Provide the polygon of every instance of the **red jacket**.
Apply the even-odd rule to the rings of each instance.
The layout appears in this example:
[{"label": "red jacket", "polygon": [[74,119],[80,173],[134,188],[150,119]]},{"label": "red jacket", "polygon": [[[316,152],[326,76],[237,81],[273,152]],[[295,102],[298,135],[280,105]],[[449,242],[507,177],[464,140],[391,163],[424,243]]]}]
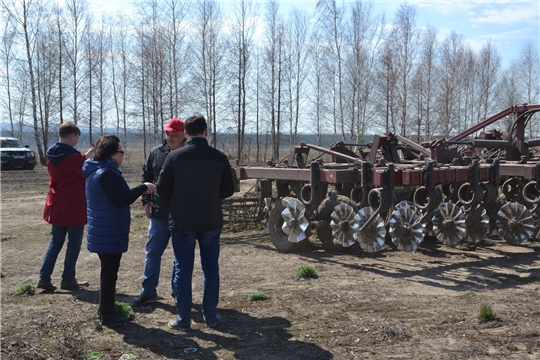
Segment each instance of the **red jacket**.
[{"label": "red jacket", "polygon": [[47,161],[48,171],[50,175],[49,188],[45,205],[43,217],[48,223],[63,227],[72,226],[85,226],[87,222],[85,188],[86,179],[82,172],[82,166],[85,160],[85,156],[70,146],[62,143],[56,143],[47,152]]}]

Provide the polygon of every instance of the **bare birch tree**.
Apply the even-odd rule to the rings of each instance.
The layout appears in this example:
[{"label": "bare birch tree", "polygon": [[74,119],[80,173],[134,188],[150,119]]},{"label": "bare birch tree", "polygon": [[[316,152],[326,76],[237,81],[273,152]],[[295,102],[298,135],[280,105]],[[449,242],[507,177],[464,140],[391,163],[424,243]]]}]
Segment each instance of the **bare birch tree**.
[{"label": "bare birch tree", "polygon": [[58,51],[57,50],[58,58],[58,79],[59,113],[59,120],[61,125],[64,121],[64,106],[63,108],[64,100],[64,59],[65,47],[64,42],[63,29],[65,25],[65,21],[63,17],[63,11],[59,4],[60,3],[56,3],[53,11],[55,16],[56,28],[57,41]]},{"label": "bare birch tree", "polygon": [[479,101],[477,102],[481,110],[479,121],[485,119],[496,110],[494,105],[500,90],[500,84],[499,86],[501,61],[500,56],[490,39],[482,47],[478,59],[479,62],[477,72],[479,75],[479,84],[480,94]]},{"label": "bare birch tree", "polygon": [[417,141],[430,140],[434,130],[437,131],[433,117],[433,113],[432,108],[436,107],[435,100],[435,96],[436,85],[438,77],[438,73],[436,65],[438,47],[437,36],[437,31],[434,27],[428,26],[427,30],[423,33],[422,40],[422,45],[419,64],[417,68],[414,84],[416,84],[415,90],[417,101],[417,109],[416,130],[419,137]]},{"label": "bare birch tree", "polygon": [[351,4],[350,19],[347,34],[347,47],[349,51],[346,57],[345,69],[346,73],[345,77],[348,82],[348,91],[346,111],[349,122],[348,134],[350,141],[355,142],[363,141],[370,112],[373,108],[374,103],[372,99],[374,94],[375,74],[377,59],[382,50],[384,31],[384,16],[378,16],[374,15],[373,3],[366,3],[359,0]]},{"label": "bare birch tree", "polygon": [[143,123],[147,125],[147,130],[151,137],[151,147],[161,141],[161,131],[163,127],[164,119],[164,109],[166,98],[163,93],[167,87],[167,77],[170,57],[168,53],[170,49],[168,46],[168,35],[165,34],[166,30],[164,24],[164,13],[160,6],[162,4],[158,0],[153,0],[146,3],[139,4],[139,23],[137,26],[137,35],[139,39],[140,51],[138,55],[140,66],[141,93],[143,97],[142,104],[142,111],[147,120],[143,119]]},{"label": "bare birch tree", "polygon": [[55,45],[57,40],[56,27],[53,17],[47,15],[47,21],[44,21],[42,28],[37,37],[35,55],[35,74],[38,103],[38,110],[40,121],[40,128],[44,149],[48,149],[49,145],[49,131],[50,125],[53,125],[55,119],[59,113],[59,103],[58,86],[59,72],[58,59],[59,57],[57,53],[59,49]]},{"label": "bare birch tree", "polygon": [[117,132],[122,129],[126,143],[123,145],[127,146],[127,119],[130,75],[129,75],[132,64],[128,59],[132,51],[130,39],[128,36],[126,27],[121,25],[129,23],[129,19],[125,15],[120,15],[113,21],[113,25],[109,27],[111,42],[111,81],[116,119],[116,126]]},{"label": "bare birch tree", "polygon": [[[10,130],[11,136],[15,136],[14,111],[13,107],[12,94],[13,90],[12,85],[12,77],[14,76],[12,66],[15,60],[13,50],[13,46],[16,34],[13,24],[2,16],[4,23],[4,27],[2,37],[2,42],[1,53],[3,67],[2,68],[2,82],[5,84],[7,97],[2,97],[2,104],[5,109],[7,109],[7,113],[10,125]],[[7,14],[7,12],[2,11],[2,15]]]},{"label": "bare birch tree", "polygon": [[232,83],[236,90],[236,99],[232,113],[233,113],[236,119],[237,141],[237,158],[239,163],[243,163],[243,154],[242,150],[244,145],[247,116],[248,94],[247,90],[248,86],[246,82],[252,55],[253,38],[255,29],[254,18],[257,13],[252,2],[244,0],[238,0],[233,3],[233,21],[231,39],[231,72],[235,72],[234,80]]},{"label": "bare birch tree", "polygon": [[386,133],[391,131],[396,132],[398,128],[397,115],[398,111],[397,106],[396,93],[398,77],[394,60],[394,52],[390,42],[386,42],[385,44],[378,63],[376,80],[378,97],[376,96],[378,108],[383,109],[383,125]]},{"label": "bare birch tree", "polygon": [[539,45],[534,43],[532,39],[528,39],[524,44],[518,58],[519,60],[521,71],[517,75],[524,88],[523,93],[524,102],[530,103],[540,103],[540,62]]},{"label": "bare birch tree", "polygon": [[440,60],[439,66],[441,70],[441,79],[439,91],[440,97],[438,100],[440,105],[440,120],[442,125],[443,135],[445,137],[453,131],[461,131],[461,125],[459,117],[459,108],[457,105],[461,85],[460,81],[461,79],[460,74],[462,74],[465,63],[466,48],[464,43],[463,36],[453,31],[448,39],[447,37],[442,44]]},{"label": "bare birch tree", "polygon": [[333,92],[333,101],[332,112],[334,124],[334,135],[340,134],[342,139],[346,138],[345,125],[343,83],[344,83],[343,76],[343,54],[345,23],[345,9],[338,6],[336,0],[320,0],[317,4],[316,8],[319,28],[319,34],[322,40],[328,44],[328,59],[326,63],[328,67],[328,74],[332,76]]},{"label": "bare birch tree", "polygon": [[36,144],[41,165],[46,165],[39,127],[40,120],[38,117],[38,99],[36,86],[35,71],[33,60],[36,43],[36,38],[41,28],[42,22],[42,14],[44,13],[41,8],[41,3],[37,1],[27,0],[14,0],[10,1],[2,1],[2,7],[8,14],[15,27],[18,28],[23,38],[24,46],[26,57],[26,70],[28,74],[31,96],[31,102],[34,133],[34,137]]},{"label": "bare birch tree", "polygon": [[[96,29],[94,36],[88,38],[93,40],[89,47],[93,50],[89,56],[93,56],[93,66],[90,70],[90,77],[95,79],[96,99],[97,102],[96,107],[100,133],[101,136],[106,126],[106,120],[109,110],[113,108],[110,103],[111,93],[110,70],[109,64],[110,62],[110,55],[112,51],[111,44],[111,40],[109,36],[110,32],[106,28],[110,23],[110,19],[106,16],[102,17],[100,24]],[[116,128],[116,135],[122,137],[119,132],[119,128]],[[124,144],[126,139],[124,137]]]},{"label": "bare birch tree", "polygon": [[309,52],[309,58],[310,68],[308,100],[309,104],[309,110],[308,114],[311,119],[308,125],[312,130],[316,137],[316,145],[320,146],[322,142],[322,136],[327,131],[330,119],[328,118],[329,108],[328,100],[329,100],[328,94],[330,91],[329,78],[327,74],[327,68],[324,64],[324,46],[315,33],[313,36]]},{"label": "bare birch tree", "polygon": [[71,117],[74,123],[77,124],[81,116],[82,109],[81,105],[84,87],[88,74],[86,67],[86,60],[84,56],[85,47],[90,29],[90,16],[88,6],[86,0],[66,0],[66,16],[64,36],[66,48],[67,74],[71,83],[71,99],[68,105],[72,112]]},{"label": "bare birch tree", "polygon": [[309,17],[306,12],[296,8],[293,8],[289,21],[289,42],[291,51],[289,72],[290,76],[290,142],[292,145],[297,143],[297,137],[301,114],[301,109],[305,100],[303,96],[304,83],[307,76],[307,69],[308,43],[310,28],[309,21]]},{"label": "bare birch tree", "polygon": [[167,45],[164,54],[169,59],[166,63],[165,72],[167,91],[163,91],[166,97],[163,110],[164,114],[161,120],[161,127],[162,129],[166,120],[173,117],[178,117],[181,107],[182,85],[182,75],[187,71],[189,62],[189,53],[184,42],[187,35],[186,17],[189,10],[189,2],[181,0],[166,0],[164,9],[165,17],[164,37]]},{"label": "bare birch tree", "polygon": [[195,9],[196,16],[195,21],[193,42],[195,45],[194,58],[195,56],[194,71],[194,86],[198,88],[204,102],[204,108],[206,113],[206,117],[210,128],[209,130],[212,146],[217,147],[217,126],[218,94],[222,85],[225,52],[221,51],[224,47],[224,43],[221,36],[222,28],[222,18],[221,9],[216,1],[212,0],[200,0]]},{"label": "bare birch tree", "polygon": [[267,3],[266,14],[267,27],[265,33],[265,41],[263,66],[265,67],[266,93],[266,101],[270,118],[270,135],[271,133],[272,159],[279,162],[279,154],[281,138],[281,79],[281,70],[282,52],[281,54],[283,35],[282,20],[279,14],[279,5],[276,0],[272,0]]},{"label": "bare birch tree", "polygon": [[420,45],[420,32],[416,25],[416,8],[407,4],[402,4],[396,13],[390,38],[392,44],[394,55],[394,61],[398,78],[397,97],[399,109],[399,130],[402,136],[406,136],[410,119],[409,108],[410,106],[408,97],[410,93],[410,88]]}]

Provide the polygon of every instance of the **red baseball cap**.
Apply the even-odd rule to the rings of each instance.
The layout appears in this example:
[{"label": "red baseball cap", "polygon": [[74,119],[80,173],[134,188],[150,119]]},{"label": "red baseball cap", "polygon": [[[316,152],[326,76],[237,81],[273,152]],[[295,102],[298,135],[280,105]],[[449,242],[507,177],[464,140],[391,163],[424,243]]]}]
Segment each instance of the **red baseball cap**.
[{"label": "red baseball cap", "polygon": [[168,131],[174,134],[175,134],[181,131],[184,131],[184,123],[181,119],[177,118],[173,118],[169,120],[168,120],[164,129],[163,132]]}]

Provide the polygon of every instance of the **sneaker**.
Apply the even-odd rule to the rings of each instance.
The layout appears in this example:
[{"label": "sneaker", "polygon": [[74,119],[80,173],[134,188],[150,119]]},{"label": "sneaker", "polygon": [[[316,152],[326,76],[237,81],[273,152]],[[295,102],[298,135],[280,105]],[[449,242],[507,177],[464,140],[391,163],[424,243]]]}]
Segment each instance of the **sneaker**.
[{"label": "sneaker", "polygon": [[190,325],[185,325],[179,324],[177,319],[173,319],[175,320],[171,320],[168,322],[168,326],[173,329],[182,330],[190,330]]},{"label": "sneaker", "polygon": [[57,287],[51,284],[53,283],[49,282],[43,281],[40,280],[37,285],[37,288],[53,291],[57,289]]},{"label": "sneaker", "polygon": [[126,323],[127,322],[127,318],[119,315],[116,313],[111,313],[113,314],[103,315],[105,316],[100,316],[100,323],[105,326],[112,327],[120,326]]},{"label": "sneaker", "polygon": [[211,328],[215,327],[219,324],[221,323],[221,319],[219,315],[217,315],[216,318],[216,320],[212,322],[208,322],[207,325],[207,326]]},{"label": "sneaker", "polygon": [[139,297],[130,304],[133,307],[139,307],[147,305],[149,303],[154,301],[158,299],[158,295],[148,296],[141,294]]},{"label": "sneaker", "polygon": [[87,286],[90,284],[86,281],[84,281],[78,282],[77,280],[74,280],[70,281],[62,281],[61,284],[61,289],[68,290],[78,289],[79,287],[83,286]]}]

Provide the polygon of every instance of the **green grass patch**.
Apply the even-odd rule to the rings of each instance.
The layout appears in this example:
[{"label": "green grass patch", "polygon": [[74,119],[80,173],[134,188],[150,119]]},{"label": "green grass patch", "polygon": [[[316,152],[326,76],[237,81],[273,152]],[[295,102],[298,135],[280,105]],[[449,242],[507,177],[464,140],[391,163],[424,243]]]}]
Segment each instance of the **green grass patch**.
[{"label": "green grass patch", "polygon": [[314,268],[308,265],[303,265],[299,267],[297,271],[297,275],[302,278],[311,278],[315,279],[319,277],[318,276]]},{"label": "green grass patch", "polygon": [[4,272],[2,271],[4,270],[0,270],[0,278],[4,278],[5,276]]},{"label": "green grass patch", "polygon": [[145,213],[135,213],[134,216],[134,218],[138,219],[139,218],[143,218],[144,214]]},{"label": "green grass patch", "polygon": [[263,292],[256,292],[254,293],[249,295],[248,299],[251,301],[260,301],[267,300],[268,298],[268,296]]},{"label": "green grass patch", "polygon": [[477,317],[480,322],[492,321],[496,319],[496,315],[491,306],[487,304],[483,304],[478,312],[478,313]]},{"label": "green grass patch", "polygon": [[493,277],[498,279],[502,281],[508,280],[512,280],[524,284],[538,284],[540,281],[538,278],[529,276],[527,277],[522,277],[516,274],[500,273],[495,273],[494,272]]},{"label": "green grass patch", "polygon": [[84,357],[84,360],[88,360],[99,359],[103,356],[102,355],[100,352],[96,351],[94,351]]},{"label": "green grass patch", "polygon": [[21,295],[25,294],[30,295],[34,295],[36,290],[36,287],[31,284],[23,284],[25,285],[21,285],[16,291],[16,295]]},{"label": "green grass patch", "polygon": [[132,308],[128,303],[116,301],[115,304],[115,312],[121,316],[125,317],[129,320],[130,320],[134,319],[135,315],[135,314]]}]

